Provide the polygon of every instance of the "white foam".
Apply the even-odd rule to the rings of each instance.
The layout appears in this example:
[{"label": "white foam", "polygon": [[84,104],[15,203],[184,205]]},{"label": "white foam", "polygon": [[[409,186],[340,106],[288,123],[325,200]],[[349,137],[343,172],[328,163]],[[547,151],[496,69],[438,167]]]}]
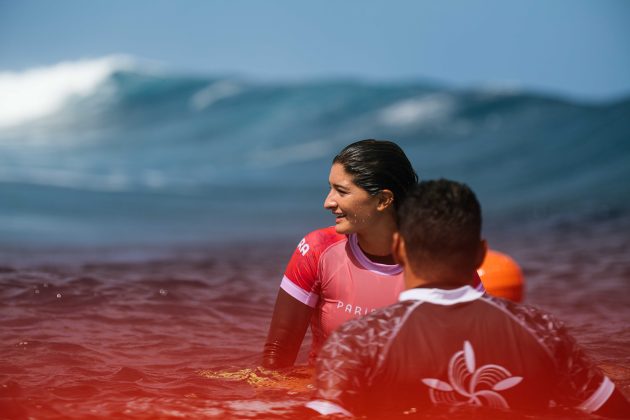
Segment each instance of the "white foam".
[{"label": "white foam", "polygon": [[33,119],[44,117],[60,110],[69,98],[76,96],[85,96],[91,93],[115,71],[129,68],[134,66],[135,60],[129,57],[117,55],[98,58],[63,62],[49,66],[33,68],[18,72],[0,72],[0,128],[18,125]]},{"label": "white foam", "polygon": [[454,99],[446,93],[437,93],[416,98],[408,99],[395,103],[382,110],[379,115],[379,120],[383,123],[394,126],[403,126],[411,124],[418,125],[428,122],[448,117],[454,109],[455,105]]},{"label": "white foam", "polygon": [[218,81],[207,86],[194,94],[190,100],[190,106],[195,110],[200,111],[210,106],[220,100],[239,94],[243,90],[240,86],[233,82],[229,81]]}]

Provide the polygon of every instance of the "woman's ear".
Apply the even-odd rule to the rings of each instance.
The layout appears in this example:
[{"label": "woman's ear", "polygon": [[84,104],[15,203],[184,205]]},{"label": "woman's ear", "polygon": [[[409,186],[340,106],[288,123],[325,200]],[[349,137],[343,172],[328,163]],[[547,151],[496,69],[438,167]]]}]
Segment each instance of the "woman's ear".
[{"label": "woman's ear", "polygon": [[378,210],[382,211],[390,207],[393,207],[394,197],[394,195],[392,191],[387,189],[384,189],[379,192],[379,202],[377,208]]}]

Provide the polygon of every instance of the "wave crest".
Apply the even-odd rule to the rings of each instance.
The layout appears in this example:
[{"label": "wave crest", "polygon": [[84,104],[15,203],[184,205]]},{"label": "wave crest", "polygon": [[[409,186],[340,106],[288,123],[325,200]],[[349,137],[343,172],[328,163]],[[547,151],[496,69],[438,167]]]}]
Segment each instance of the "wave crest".
[{"label": "wave crest", "polygon": [[31,120],[47,116],[59,111],[68,100],[73,97],[83,97],[91,94],[116,71],[133,69],[137,66],[137,60],[125,55],[114,55],[93,59],[85,59],[61,62],[53,65],[34,68],[16,72],[0,72],[0,128],[19,125]]}]

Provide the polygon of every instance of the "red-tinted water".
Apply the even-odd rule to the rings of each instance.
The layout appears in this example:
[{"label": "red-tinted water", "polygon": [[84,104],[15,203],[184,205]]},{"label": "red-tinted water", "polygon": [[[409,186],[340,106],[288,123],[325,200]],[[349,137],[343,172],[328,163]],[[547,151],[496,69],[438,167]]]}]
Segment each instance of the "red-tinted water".
[{"label": "red-tinted water", "polygon": [[[272,374],[256,370],[281,275],[294,244],[273,244],[259,248],[253,247],[180,253],[158,259],[121,262],[99,257],[73,257],[47,264],[12,256],[0,270],[0,417],[10,418],[293,418],[286,411],[308,400],[308,372],[299,369],[286,372],[288,379],[280,380]],[[491,239],[494,246],[513,255],[522,265],[527,279],[527,302],[550,310],[568,323],[572,332],[626,395],[630,396],[630,274],[630,238],[620,226],[602,224],[586,228],[535,232],[504,233]],[[485,417],[484,412],[442,413],[436,411],[428,415],[449,418]],[[568,411],[560,416],[571,418],[577,414]]]}]

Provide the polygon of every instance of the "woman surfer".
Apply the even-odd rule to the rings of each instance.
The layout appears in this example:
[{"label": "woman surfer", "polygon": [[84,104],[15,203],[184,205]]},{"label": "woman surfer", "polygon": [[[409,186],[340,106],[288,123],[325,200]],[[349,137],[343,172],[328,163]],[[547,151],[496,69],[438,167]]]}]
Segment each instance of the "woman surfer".
[{"label": "woman surfer", "polygon": [[335,226],[314,231],[301,240],[293,254],[281,282],[263,355],[263,367],[278,368],[290,366],[294,363],[310,321],[313,339],[309,360],[313,361],[316,354],[330,333],[347,320],[364,315],[376,309],[396,302],[404,286],[401,269],[395,262],[391,254],[392,237],[397,228],[396,210],[405,197],[408,190],[417,183],[418,178],[410,162],[400,147],[393,142],[369,139],[356,142],[347,146],[334,158],[329,177],[330,190],[323,205],[335,215]]}]

